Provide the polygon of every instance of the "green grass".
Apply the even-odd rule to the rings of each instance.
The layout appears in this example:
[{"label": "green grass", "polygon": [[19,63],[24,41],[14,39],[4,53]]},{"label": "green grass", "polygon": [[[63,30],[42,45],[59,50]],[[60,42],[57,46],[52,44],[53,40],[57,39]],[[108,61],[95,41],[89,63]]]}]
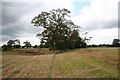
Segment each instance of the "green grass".
[{"label": "green grass", "polygon": [[[53,52],[49,52],[48,49],[43,50],[45,55],[34,55],[28,56],[30,55],[24,55],[16,54],[16,51],[11,51],[3,52],[2,59],[3,64],[2,65],[3,77],[22,78],[20,77],[25,78],[25,77],[34,78],[47,77],[47,78],[51,77],[56,78],[67,77],[76,78],[74,77],[81,78],[117,78],[118,76],[118,48],[88,48],[86,49],[82,49],[68,50],[68,51],[57,54],[55,54],[54,63],[53,61],[52,63],[54,54],[50,54]],[[41,49],[39,50],[38,48],[39,54],[41,50]],[[51,67],[52,65],[52,69]]]},{"label": "green grass", "polygon": [[[58,69],[59,71],[61,76],[64,77],[92,77],[99,78],[103,77],[101,78],[112,77],[116,77],[118,76],[117,67],[113,65],[106,62],[105,61],[107,60],[103,59],[106,57],[100,55],[103,54],[103,53],[99,51],[99,53],[94,53],[94,51],[90,50],[93,52],[89,53],[85,50],[83,50],[83,52],[78,55],[79,51],[78,53],[66,53],[67,55],[64,54],[64,56],[67,56],[63,59],[60,59],[60,55],[58,55],[56,63],[56,68],[57,68],[55,72],[56,73]],[[93,58],[91,58],[95,55],[93,54],[97,55]],[[97,57],[102,56],[99,58]],[[108,55],[107,57],[109,57]],[[99,72],[100,70],[100,74]]]}]

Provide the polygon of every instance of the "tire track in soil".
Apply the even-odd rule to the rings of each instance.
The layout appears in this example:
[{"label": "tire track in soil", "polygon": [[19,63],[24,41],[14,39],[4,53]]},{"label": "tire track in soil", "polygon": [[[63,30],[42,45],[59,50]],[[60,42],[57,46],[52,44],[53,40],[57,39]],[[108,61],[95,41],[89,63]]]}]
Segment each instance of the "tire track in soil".
[{"label": "tire track in soil", "polygon": [[50,70],[48,77],[48,78],[52,78],[52,74],[54,66],[54,65],[56,54],[53,55],[53,56],[51,65],[49,70]]}]

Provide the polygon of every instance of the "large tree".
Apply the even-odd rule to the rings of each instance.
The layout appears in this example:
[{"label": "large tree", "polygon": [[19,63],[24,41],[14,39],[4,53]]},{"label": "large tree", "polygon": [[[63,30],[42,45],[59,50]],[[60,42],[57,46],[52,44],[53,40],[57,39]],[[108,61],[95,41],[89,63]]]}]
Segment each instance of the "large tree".
[{"label": "large tree", "polygon": [[[46,46],[52,49],[58,49],[63,50],[67,49],[71,46],[74,46],[75,39],[79,37],[78,28],[79,30],[80,26],[76,25],[70,20],[69,21],[67,17],[70,17],[69,14],[71,12],[66,9],[58,9],[56,10],[54,9],[49,12],[42,12],[36,16],[35,16],[31,22],[32,24],[33,22],[34,26],[40,27],[39,26],[44,28],[43,32],[42,33],[38,33],[37,35],[41,40],[41,44],[42,46]],[[71,36],[74,35],[74,37]]]}]

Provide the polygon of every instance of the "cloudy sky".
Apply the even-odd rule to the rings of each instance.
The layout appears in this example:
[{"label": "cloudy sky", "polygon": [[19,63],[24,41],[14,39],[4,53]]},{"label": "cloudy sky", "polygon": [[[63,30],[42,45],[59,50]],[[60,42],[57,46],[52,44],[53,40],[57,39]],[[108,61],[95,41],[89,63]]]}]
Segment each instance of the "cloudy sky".
[{"label": "cloudy sky", "polygon": [[0,9],[2,25],[0,25],[2,33],[0,35],[1,39],[2,37],[2,42],[0,42],[0,45],[5,44],[8,40],[13,39],[20,39],[21,43],[22,46],[23,44],[23,42],[27,40],[31,42],[32,45],[38,44],[39,46],[40,42],[39,40],[36,36],[37,33],[42,32],[43,28],[33,26],[30,22],[34,17],[43,11],[49,11],[53,9],[64,8],[65,8],[71,11],[71,20],[78,25],[80,25],[82,28],[81,32],[84,33],[84,32],[88,32],[87,38],[88,37],[92,37],[91,42],[90,40],[89,44],[111,44],[114,38],[118,38],[118,1],[120,0],[2,0],[2,3],[0,3],[1,9]]}]

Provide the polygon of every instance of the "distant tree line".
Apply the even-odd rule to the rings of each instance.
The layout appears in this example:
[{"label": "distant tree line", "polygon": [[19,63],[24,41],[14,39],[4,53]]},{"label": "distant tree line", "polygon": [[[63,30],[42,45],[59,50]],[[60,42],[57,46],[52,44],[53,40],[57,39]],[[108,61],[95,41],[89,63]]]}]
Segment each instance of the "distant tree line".
[{"label": "distant tree line", "polygon": [[[37,46],[39,45],[36,45],[32,46],[30,42],[27,41],[23,42],[24,46],[21,46],[20,44],[20,40],[18,39],[14,40],[9,40],[6,45],[5,43],[2,47],[2,49],[3,51],[10,50],[17,48],[32,48],[30,47],[35,48],[48,48],[50,47],[46,44],[42,45],[44,44]],[[73,45],[77,48],[81,48],[92,47],[120,47],[120,39],[114,39],[112,43],[113,44],[101,44],[97,45],[93,44],[92,45],[88,45],[80,40],[82,39],[80,38],[76,40],[76,44]]]},{"label": "distant tree line", "polygon": [[3,52],[4,51],[7,50],[11,50],[13,48],[20,48],[21,47],[20,44],[20,40],[16,39],[17,40],[10,40],[7,42],[7,46],[5,43],[2,47]]},{"label": "distant tree line", "polygon": [[112,43],[113,44],[102,44],[96,45],[94,44],[86,46],[88,47],[120,47],[120,39],[114,39]]},{"label": "distant tree line", "polygon": [[[12,50],[14,48],[28,48],[32,47],[32,46],[30,43],[30,42],[27,41],[23,42],[24,46],[21,46],[20,44],[20,40],[18,39],[14,40],[10,40],[6,43],[8,44],[3,44],[2,49],[3,51]],[[37,45],[36,45],[34,46],[33,47],[36,48]]]}]

